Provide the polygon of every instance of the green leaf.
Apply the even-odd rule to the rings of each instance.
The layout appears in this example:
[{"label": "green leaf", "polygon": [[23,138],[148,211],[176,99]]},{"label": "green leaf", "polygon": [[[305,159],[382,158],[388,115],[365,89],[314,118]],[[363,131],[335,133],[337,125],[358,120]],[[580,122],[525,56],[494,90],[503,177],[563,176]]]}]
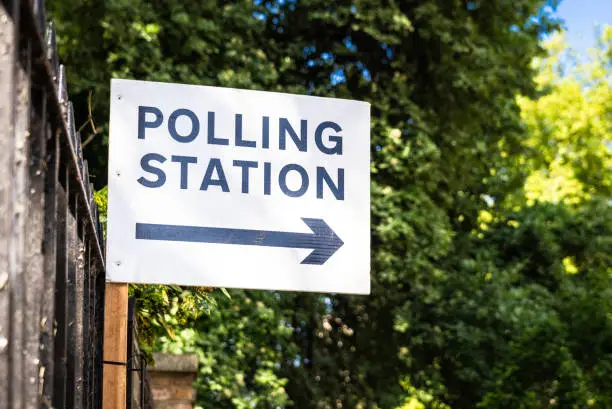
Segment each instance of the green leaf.
[{"label": "green leaf", "polygon": [[224,288],[220,288],[221,291],[227,298],[231,300],[232,298],[229,292]]}]

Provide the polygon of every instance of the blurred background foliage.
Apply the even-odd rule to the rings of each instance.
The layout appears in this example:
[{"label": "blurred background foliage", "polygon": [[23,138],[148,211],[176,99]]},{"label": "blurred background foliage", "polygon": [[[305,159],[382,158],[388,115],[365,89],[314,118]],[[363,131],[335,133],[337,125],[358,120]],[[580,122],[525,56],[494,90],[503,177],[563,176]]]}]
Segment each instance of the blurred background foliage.
[{"label": "blurred background foliage", "polygon": [[137,298],[142,341],[148,350],[195,353],[199,356],[198,401],[203,408],[309,408],[325,409],[612,408],[612,179],[612,28],[601,27],[598,44],[587,60],[576,58],[566,46],[555,15],[555,0],[421,0],[391,1],[369,0],[231,1],[209,0],[56,0],[48,3],[59,34],[61,55],[66,67],[78,121],[86,123],[89,92],[96,129],[83,128],[84,138],[93,137],[84,150],[99,190],[95,199],[104,208],[105,197],[110,78],[116,77],[268,90],[364,100],[372,103],[372,295],[360,296],[243,291],[224,292],[171,286],[132,286],[131,294]]}]

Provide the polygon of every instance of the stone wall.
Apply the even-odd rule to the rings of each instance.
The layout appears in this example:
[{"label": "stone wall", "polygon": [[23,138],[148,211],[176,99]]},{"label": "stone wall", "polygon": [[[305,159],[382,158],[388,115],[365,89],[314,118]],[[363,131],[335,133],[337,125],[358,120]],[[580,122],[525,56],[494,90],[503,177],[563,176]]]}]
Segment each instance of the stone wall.
[{"label": "stone wall", "polygon": [[157,353],[153,354],[155,364],[148,367],[148,371],[150,378],[150,382],[154,404],[156,409],[193,409],[196,395],[193,385],[197,375],[198,365],[198,360],[196,354],[182,355],[176,355]]}]

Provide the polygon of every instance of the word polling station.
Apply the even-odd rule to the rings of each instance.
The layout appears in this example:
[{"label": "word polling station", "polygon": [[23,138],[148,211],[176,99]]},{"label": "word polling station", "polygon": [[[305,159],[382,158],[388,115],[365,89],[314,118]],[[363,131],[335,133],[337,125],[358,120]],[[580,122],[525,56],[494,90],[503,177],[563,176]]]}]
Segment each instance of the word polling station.
[{"label": "word polling station", "polygon": [[[306,167],[296,163],[279,164],[269,161],[245,160],[223,160],[219,157],[204,158],[188,155],[166,155],[156,152],[148,152],[141,156],[140,164],[143,174],[137,182],[146,188],[160,188],[168,183],[185,190],[193,187],[192,178],[198,177],[199,190],[204,191],[214,188],[226,193],[238,189],[245,195],[257,190],[265,195],[272,195],[279,191],[289,197],[301,197],[308,194],[315,195],[318,200],[330,194],[337,200],[344,200],[345,168],[328,169],[330,165]],[[157,107],[138,105],[138,139],[147,140],[150,129],[167,128],[168,136],[179,144],[189,144],[203,137],[209,146],[231,146],[254,149],[277,149],[283,151],[290,149],[305,153],[314,148],[326,155],[343,155],[342,127],[334,121],[322,121],[314,124],[305,119],[291,121],[284,117],[274,118],[262,116],[257,126],[262,131],[256,135],[243,133],[243,114],[235,113],[233,119],[233,135],[218,135],[216,128],[216,112],[208,111],[205,116],[205,123],[194,111],[184,108],[174,110],[168,114]],[[240,180],[239,186],[232,186],[227,176],[228,172],[236,172],[235,180]],[[179,172],[178,180],[168,180],[171,165]],[[263,181],[263,186],[254,187],[249,184],[252,179]],[[252,177],[252,172],[263,172],[256,178]],[[309,147],[309,137],[315,141]],[[249,129],[254,129],[250,123]]]}]

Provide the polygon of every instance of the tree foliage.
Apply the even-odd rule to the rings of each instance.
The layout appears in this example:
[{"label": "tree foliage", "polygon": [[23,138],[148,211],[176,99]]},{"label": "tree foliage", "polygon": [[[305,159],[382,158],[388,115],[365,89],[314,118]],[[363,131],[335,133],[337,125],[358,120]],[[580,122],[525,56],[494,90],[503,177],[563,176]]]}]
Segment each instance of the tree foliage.
[{"label": "tree foliage", "polygon": [[535,152],[529,165],[535,169],[527,181],[527,195],[530,202],[538,200],[577,202],[596,197],[610,197],[612,193],[612,140],[610,135],[612,130],[612,27],[604,26],[601,30],[598,47],[591,50],[591,54],[587,60],[582,62],[566,45],[562,35],[557,35],[547,42],[551,54],[545,59],[535,61],[540,68],[537,80],[539,91],[544,94],[538,99],[520,98],[519,100],[530,135],[527,143]]},{"label": "tree foliage", "polygon": [[262,293],[252,294],[247,291],[233,291],[232,299],[222,300],[206,320],[200,320],[192,327],[183,329],[172,339],[166,336],[158,340],[159,349],[165,352],[176,353],[197,353],[200,362],[198,379],[196,385],[200,406],[205,407],[229,407],[241,409],[247,409],[255,407],[271,409],[288,406],[289,397],[285,389],[288,380],[279,376],[278,369],[284,354],[291,355],[296,352],[284,351],[281,346],[288,345],[293,331],[285,323],[282,312],[277,307],[278,294]]},{"label": "tree foliage", "polygon": [[372,104],[372,294],[367,297],[334,295],[233,291],[231,299],[176,287],[142,286],[132,288],[141,301],[142,326],[157,338],[156,347],[169,352],[196,352],[199,358],[198,399],[202,407],[354,409],[608,407],[612,404],[612,337],[610,277],[612,263],[611,166],[610,139],[612,119],[612,30],[603,28],[599,47],[588,64],[572,60],[556,36],[542,49],[542,41],[558,27],[552,15],[556,2],[540,0],[451,1],[423,0],[401,1],[357,0],[248,1],[59,0],[52,4],[74,99],[83,108],[92,89],[94,121],[102,128],[84,152],[94,167],[98,188],[105,184],[109,80],[112,76],[279,91],[365,100]]}]

